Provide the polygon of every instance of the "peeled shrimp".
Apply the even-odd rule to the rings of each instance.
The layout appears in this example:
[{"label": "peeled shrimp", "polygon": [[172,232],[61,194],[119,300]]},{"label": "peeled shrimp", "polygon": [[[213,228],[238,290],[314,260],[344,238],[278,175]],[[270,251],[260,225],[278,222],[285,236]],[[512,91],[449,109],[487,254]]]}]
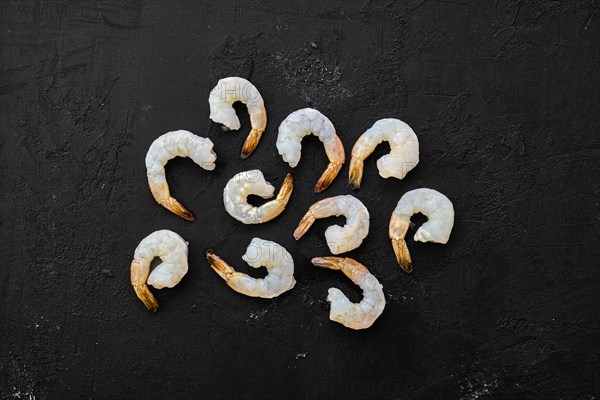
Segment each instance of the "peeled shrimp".
[{"label": "peeled shrimp", "polygon": [[346,217],[346,224],[342,227],[335,225],[329,226],[325,232],[325,237],[329,248],[332,254],[340,254],[357,248],[361,245],[364,238],[368,235],[369,229],[369,213],[367,209],[361,201],[351,195],[341,195],[324,199],[317,202],[312,205],[304,216],[295,230],[293,235],[296,240],[300,239],[312,225],[316,219],[324,218],[343,215]]},{"label": "peeled shrimp", "polygon": [[392,214],[389,225],[389,235],[398,263],[403,270],[408,273],[412,271],[412,260],[405,240],[405,236],[410,225],[410,219],[413,214],[421,213],[428,217],[428,221],[423,224],[417,231],[414,237],[414,241],[425,242],[433,242],[445,244],[449,239],[454,223],[454,212],[453,205],[449,199],[441,193],[432,189],[422,188],[407,192],[401,198]]},{"label": "peeled shrimp", "polygon": [[189,157],[197,164],[206,170],[213,170],[215,167],[216,154],[213,150],[213,144],[211,140],[207,138],[200,137],[188,131],[181,130],[166,133],[156,139],[151,145],[147,153],[145,160],[147,171],[148,183],[153,196],[158,203],[172,212],[185,219],[191,221],[196,218],[191,213],[173,197],[171,197],[169,187],[166,179],[164,166],[170,160],[176,157]]},{"label": "peeled shrimp", "polygon": [[235,101],[240,101],[246,105],[249,113],[252,129],[246,139],[241,152],[241,157],[245,158],[249,156],[257,146],[262,134],[266,127],[267,117],[263,99],[256,87],[247,80],[239,77],[229,77],[220,80],[210,93],[209,97],[210,113],[210,119],[217,123],[221,123],[231,130],[238,130],[240,127],[240,122],[232,105]]},{"label": "peeled shrimp", "polygon": [[349,182],[353,189],[358,189],[361,183],[363,172],[363,161],[373,152],[377,145],[384,141],[388,141],[390,145],[391,150],[390,154],[385,155],[377,160],[377,165],[380,176],[384,178],[394,177],[398,179],[402,179],[419,163],[419,144],[418,139],[413,130],[405,123],[397,119],[389,119],[377,120],[373,126],[362,134],[355,144],[352,150],[352,155],[349,172]]},{"label": "peeled shrimp", "polygon": [[266,267],[268,271],[267,277],[260,279],[256,279],[244,273],[238,272],[211,250],[206,251],[206,256],[211,266],[225,281],[233,290],[251,297],[273,298],[293,288],[296,282],[294,278],[294,263],[291,255],[284,247],[274,242],[257,238],[253,238],[242,258],[249,265],[254,268]]},{"label": "peeled shrimp", "polygon": [[226,211],[234,218],[246,224],[260,224],[271,220],[275,218],[283,212],[290,198],[293,188],[293,178],[289,172],[284,180],[277,196],[275,199],[257,207],[248,204],[247,199],[248,195],[256,195],[265,198],[272,198],[275,188],[269,183],[265,179],[262,172],[257,169],[239,173],[229,180],[223,192],[223,199]]},{"label": "peeled shrimp", "polygon": [[[157,311],[158,303],[148,287],[147,283],[158,289],[166,287],[171,288],[178,284],[188,270],[188,243],[177,234],[169,230],[160,230],[152,233],[142,240],[135,250],[130,272],[131,283],[138,297],[150,311]],[[150,274],[150,264],[155,257],[159,257],[163,261]]]},{"label": "peeled shrimp", "polygon": [[329,163],[316,185],[314,190],[318,193],[326,189],[336,177],[345,161],[345,154],[343,145],[336,133],[334,126],[328,118],[315,109],[305,108],[291,113],[280,125],[276,144],[279,153],[288,164],[293,168],[297,165],[301,157],[301,142],[302,138],[312,133],[316,136],[323,142]]},{"label": "peeled shrimp", "polygon": [[340,270],[349,278],[363,290],[363,299],[358,303],[352,303],[338,288],[329,288],[327,300],[330,304],[330,320],[338,322],[347,327],[356,330],[369,328],[382,313],[385,307],[385,298],[383,292],[383,288],[379,281],[372,275],[366,267],[354,259],[339,257],[317,257],[310,260],[314,265],[335,270]]}]

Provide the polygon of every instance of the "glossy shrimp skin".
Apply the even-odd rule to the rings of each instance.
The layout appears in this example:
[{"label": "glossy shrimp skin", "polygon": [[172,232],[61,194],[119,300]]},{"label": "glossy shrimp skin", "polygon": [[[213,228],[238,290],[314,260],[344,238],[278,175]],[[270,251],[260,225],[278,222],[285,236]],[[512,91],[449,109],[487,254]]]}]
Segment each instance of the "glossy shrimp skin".
[{"label": "glossy shrimp skin", "polygon": [[284,211],[293,190],[293,179],[292,174],[288,173],[282,184],[280,190],[275,199],[257,207],[250,205],[247,201],[248,195],[256,195],[265,198],[272,198],[275,188],[265,180],[263,173],[258,169],[238,173],[229,181],[223,191],[223,199],[226,211],[234,218],[245,224],[259,224],[270,221],[278,216]]},{"label": "glossy shrimp skin", "polygon": [[304,137],[311,134],[317,136],[324,146],[329,162],[328,166],[321,176],[315,187],[315,192],[319,193],[326,189],[333,181],[338,174],[345,161],[345,154],[343,145],[340,139],[337,135],[334,126],[328,118],[317,110],[310,108],[306,108],[292,112],[280,125],[276,144],[278,151],[284,161],[288,163],[292,168],[296,167],[301,157],[301,142]]},{"label": "glossy shrimp skin", "polygon": [[246,105],[248,110],[252,129],[246,139],[241,152],[241,157],[246,158],[252,153],[257,146],[266,127],[267,121],[267,117],[266,110],[263,99],[257,88],[246,79],[238,77],[228,77],[220,80],[210,93],[209,97],[210,115],[210,119],[217,123],[225,125],[228,129],[237,130],[241,127],[240,122],[232,105],[234,102],[240,101]]},{"label": "glossy shrimp skin", "polygon": [[[148,287],[148,283],[157,289],[166,287],[171,288],[178,284],[188,270],[188,243],[176,233],[168,230],[160,230],[152,233],[143,239],[135,250],[130,270],[131,283],[138,297],[150,311],[157,311],[158,303]],[[150,272],[151,261],[158,256],[163,262]]]},{"label": "glossy shrimp skin", "polygon": [[454,223],[454,210],[452,202],[443,194],[435,190],[427,188],[423,188],[410,191],[404,194],[398,202],[396,207],[392,214],[389,225],[389,235],[399,265],[406,272],[412,272],[412,260],[405,239],[406,234],[410,226],[410,219],[413,214],[421,213],[428,217],[427,221],[419,228],[414,236],[414,241],[425,242],[434,242],[444,244],[448,242]]},{"label": "glossy shrimp skin", "polygon": [[356,142],[352,150],[352,154],[349,171],[349,182],[352,188],[356,189],[360,188],[363,174],[364,161],[375,149],[378,145],[384,141],[389,142],[391,151],[389,154],[383,156],[377,160],[377,165],[380,176],[384,178],[394,177],[398,179],[402,179],[419,163],[419,143],[416,135],[409,125],[397,119],[388,118],[376,121],[373,126],[363,133]]},{"label": "glossy shrimp skin", "polygon": [[329,288],[328,293],[327,300],[330,304],[330,319],[340,323],[349,328],[357,330],[369,328],[378,318],[382,313],[385,307],[385,299],[383,291],[383,287],[377,279],[369,271],[366,267],[354,259],[339,257],[317,257],[312,259],[312,263],[316,266],[337,270],[341,270],[348,278],[362,289],[363,293],[363,299],[358,303],[353,303],[338,288]]},{"label": "glossy shrimp skin", "polygon": [[146,155],[145,161],[147,172],[148,183],[152,194],[155,200],[164,207],[179,216],[187,220],[192,221],[195,219],[194,215],[190,212],[174,198],[170,194],[169,186],[167,182],[164,168],[168,161],[176,157],[189,157],[197,164],[204,169],[210,171],[214,170],[217,156],[213,149],[213,144],[210,139],[201,137],[185,130],[179,130],[166,133],[157,138],[151,145]]},{"label": "glossy shrimp skin", "polygon": [[369,232],[370,218],[368,210],[361,201],[351,195],[341,195],[328,198],[318,201],[311,206],[298,225],[293,234],[294,238],[298,240],[303,236],[317,219],[343,215],[346,217],[346,224],[342,227],[335,225],[329,226],[325,232],[325,237],[329,248],[332,254],[340,254],[358,248]]},{"label": "glossy shrimp skin", "polygon": [[244,273],[238,272],[212,250],[206,251],[206,257],[214,271],[225,280],[228,286],[237,292],[251,297],[274,298],[291,289],[295,286],[294,271],[294,263],[291,255],[285,248],[275,242],[257,238],[253,238],[242,258],[249,265],[254,268],[266,267],[268,271],[267,277],[259,279],[251,277]]}]

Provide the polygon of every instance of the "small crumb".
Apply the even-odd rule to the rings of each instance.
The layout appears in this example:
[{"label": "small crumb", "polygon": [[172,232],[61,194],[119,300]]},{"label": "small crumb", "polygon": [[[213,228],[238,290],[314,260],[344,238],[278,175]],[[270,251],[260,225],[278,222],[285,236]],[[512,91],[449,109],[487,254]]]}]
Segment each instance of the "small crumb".
[{"label": "small crumb", "polygon": [[193,314],[194,313],[196,312],[197,305],[195,304],[193,305],[192,306],[190,310]]},{"label": "small crumb", "polygon": [[116,276],[112,273],[112,271],[108,269],[103,269],[101,272],[106,278],[112,277]]},{"label": "small crumb", "polygon": [[306,358],[306,355],[309,354],[305,352],[303,353],[298,353],[296,356],[296,360],[300,358]]},{"label": "small crumb", "polygon": [[318,45],[314,42],[310,42],[311,47],[315,49],[319,48],[318,47]]}]

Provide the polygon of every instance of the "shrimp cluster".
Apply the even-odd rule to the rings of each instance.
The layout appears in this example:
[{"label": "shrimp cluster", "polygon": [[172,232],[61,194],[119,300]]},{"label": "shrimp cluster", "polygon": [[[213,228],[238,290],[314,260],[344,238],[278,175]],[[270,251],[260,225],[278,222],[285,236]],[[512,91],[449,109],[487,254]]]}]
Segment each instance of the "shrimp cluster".
[{"label": "shrimp cluster", "polygon": [[[272,299],[294,288],[296,284],[293,257],[283,245],[256,237],[251,240],[242,259],[252,268],[266,267],[266,277],[257,279],[237,270],[210,248],[205,254],[210,267],[236,292],[251,297]],[[158,289],[176,286],[188,271],[188,243],[175,232],[160,229],[144,238],[135,250],[130,270],[131,284],[137,296],[149,310],[156,311],[159,304],[147,285]],[[422,188],[407,192],[400,198],[390,218],[388,233],[397,262],[405,272],[412,272],[412,259],[405,239],[413,213],[421,213],[430,218],[415,232],[414,241],[447,243],[454,224],[454,210],[452,202],[444,195],[432,189]],[[352,149],[349,171],[349,186],[359,190],[363,176],[364,162],[383,141],[389,142],[391,151],[377,160],[379,175],[384,178],[393,177],[402,180],[419,162],[419,140],[409,125],[399,119],[388,118],[377,121],[359,137]],[[212,141],[184,130],[162,134],[151,144],[145,159],[148,183],[154,199],[161,205],[182,218],[193,222],[195,216],[171,196],[165,173],[165,164],[174,157],[188,157],[205,170],[214,171],[217,156]],[[292,169],[300,162],[303,137],[315,134],[323,144],[329,163],[315,186],[315,192],[320,193],[330,186],[346,162],[344,146],[331,121],[318,110],[306,108],[291,112],[279,125],[276,143],[278,152]],[[336,288],[329,288],[327,300],[330,304],[330,319],[354,330],[370,328],[381,315],[386,304],[382,285],[366,266],[352,258],[326,256],[311,258],[312,265],[340,271],[363,290],[363,299],[357,303],[352,303],[343,292]],[[268,182],[260,169],[236,173],[223,188],[223,205],[228,214],[243,224],[262,224],[277,218],[286,210],[294,188],[294,178],[288,172],[276,196],[274,186]],[[345,216],[345,226],[333,225],[326,228],[325,237],[329,251],[335,255],[351,251],[361,246],[370,230],[370,214],[363,202],[351,195],[339,195],[314,201],[292,233],[297,241],[304,236],[316,220],[336,216]],[[209,96],[210,119],[231,130],[240,130],[240,121],[232,105],[239,100],[246,105],[250,117],[251,129],[242,148],[241,157],[246,158],[255,150],[266,128],[267,116],[263,98],[255,86],[244,78],[228,77],[219,81]],[[271,200],[258,207],[249,204],[247,198],[252,195]],[[151,263],[158,256],[163,262],[151,271]]]}]

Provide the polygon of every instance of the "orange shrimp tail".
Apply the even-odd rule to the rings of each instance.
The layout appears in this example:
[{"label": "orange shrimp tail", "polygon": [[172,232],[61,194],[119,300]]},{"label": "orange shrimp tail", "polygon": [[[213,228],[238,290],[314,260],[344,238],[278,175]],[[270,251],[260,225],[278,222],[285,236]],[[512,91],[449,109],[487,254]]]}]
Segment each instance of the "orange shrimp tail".
[{"label": "orange shrimp tail", "polygon": [[351,160],[349,171],[349,182],[352,188],[352,189],[356,190],[360,188],[361,183],[363,174],[363,161],[357,158],[353,157]]},{"label": "orange shrimp tail", "polygon": [[228,280],[230,275],[234,272],[233,268],[226,262],[216,254],[213,250],[210,249],[206,251],[206,257],[211,266],[215,272],[224,279]]},{"label": "orange shrimp tail", "polygon": [[319,193],[325,190],[331,184],[338,174],[342,167],[344,163],[334,163],[330,162],[315,186],[315,193]]},{"label": "orange shrimp tail", "polygon": [[254,151],[258,144],[262,135],[263,131],[256,129],[252,129],[246,139],[243,146],[241,153],[241,157],[244,159],[248,157]]},{"label": "orange shrimp tail", "polygon": [[288,172],[285,179],[284,180],[277,196],[277,199],[281,201],[286,204],[289,200],[290,197],[293,190],[293,186],[294,182],[292,174]]},{"label": "orange shrimp tail", "polygon": [[315,257],[310,261],[313,265],[334,270],[338,270],[342,269],[340,264],[343,259],[344,258],[336,257]]},{"label": "orange shrimp tail", "polygon": [[410,273],[413,269],[411,257],[405,239],[395,238],[391,238],[392,244],[397,261],[399,265],[406,273]]},{"label": "orange shrimp tail", "polygon": [[299,223],[293,234],[295,240],[299,240],[308,230],[312,225],[314,223],[315,219],[310,209],[309,210],[304,216]]},{"label": "orange shrimp tail", "polygon": [[138,285],[134,285],[133,287],[138,297],[143,303],[147,309],[153,312],[156,312],[159,306],[157,300],[151,292],[146,284],[142,284]]},{"label": "orange shrimp tail", "polygon": [[190,221],[195,221],[195,216],[190,212],[181,204],[173,197],[169,197],[167,200],[162,203],[163,207],[167,208],[167,209],[184,219]]},{"label": "orange shrimp tail", "polygon": [[190,212],[181,204],[174,198],[170,196],[170,192],[168,186],[165,181],[159,182],[154,181],[149,178],[148,182],[152,194],[157,203],[158,203],[170,211],[183,218],[189,221],[194,221],[195,219],[194,215]]}]

